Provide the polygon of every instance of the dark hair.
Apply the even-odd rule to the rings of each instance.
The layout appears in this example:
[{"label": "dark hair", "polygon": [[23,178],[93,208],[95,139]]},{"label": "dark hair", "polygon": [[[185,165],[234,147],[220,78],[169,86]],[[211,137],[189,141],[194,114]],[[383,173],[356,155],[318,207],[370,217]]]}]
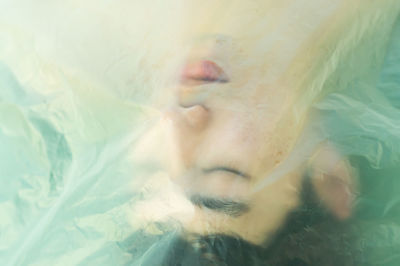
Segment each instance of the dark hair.
[{"label": "dark hair", "polygon": [[353,236],[350,232],[348,222],[340,222],[322,207],[314,193],[310,179],[306,176],[303,183],[301,196],[302,202],[301,206],[289,214],[284,224],[272,239],[262,245],[255,245],[235,236],[218,234],[214,235],[196,235],[185,232],[172,232],[161,235],[149,235],[143,232],[138,232],[123,244],[133,256],[133,261],[141,265],[156,266],[160,265],[171,266],[187,266],[214,265],[229,266],[244,265],[248,266],[267,265],[288,265],[292,266],[299,265],[319,266],[356,265],[359,257],[353,248]]}]

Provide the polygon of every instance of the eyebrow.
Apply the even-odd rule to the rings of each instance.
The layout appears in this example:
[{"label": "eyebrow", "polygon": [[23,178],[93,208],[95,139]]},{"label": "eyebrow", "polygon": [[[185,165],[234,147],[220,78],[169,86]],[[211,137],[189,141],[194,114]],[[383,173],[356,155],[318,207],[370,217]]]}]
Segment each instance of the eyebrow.
[{"label": "eyebrow", "polygon": [[229,199],[221,199],[204,196],[198,195],[192,195],[189,200],[195,205],[200,207],[204,207],[211,210],[222,213],[226,214],[232,217],[236,217],[240,216],[244,214],[250,210],[249,205],[243,202],[240,202]]}]

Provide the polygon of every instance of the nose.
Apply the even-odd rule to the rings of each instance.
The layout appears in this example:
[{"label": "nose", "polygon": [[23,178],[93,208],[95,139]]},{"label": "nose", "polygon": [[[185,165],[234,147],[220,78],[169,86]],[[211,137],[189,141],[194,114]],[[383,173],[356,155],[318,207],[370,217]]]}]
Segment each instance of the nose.
[{"label": "nose", "polygon": [[184,132],[183,137],[188,137],[201,131],[206,128],[210,118],[209,110],[205,107],[199,104],[196,104],[191,106],[185,107],[179,106],[168,109],[165,113],[165,117],[171,121],[175,129]]},{"label": "nose", "polygon": [[167,132],[169,147],[168,166],[172,179],[176,179],[176,181],[190,168],[195,160],[197,151],[203,140],[205,130],[209,121],[210,115],[208,110],[204,107],[200,105],[194,105],[189,107],[175,107],[171,108],[164,113],[164,117],[169,126],[165,128]]},{"label": "nose", "polygon": [[192,128],[196,130],[201,130],[205,128],[208,122],[209,116],[209,112],[206,108],[201,105],[195,105],[188,107],[181,108],[180,107],[183,118],[188,125]]}]

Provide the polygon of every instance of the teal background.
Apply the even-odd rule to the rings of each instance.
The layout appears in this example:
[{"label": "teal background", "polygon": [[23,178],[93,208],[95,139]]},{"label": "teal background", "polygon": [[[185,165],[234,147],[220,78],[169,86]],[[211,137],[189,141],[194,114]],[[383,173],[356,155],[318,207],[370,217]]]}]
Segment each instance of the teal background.
[{"label": "teal background", "polygon": [[[126,265],[133,259],[124,246],[134,231],[130,223],[129,210],[135,199],[131,185],[139,171],[129,158],[130,147],[139,139],[146,126],[154,121],[154,117],[143,105],[115,94],[99,85],[75,78],[74,72],[65,71],[41,61],[34,49],[9,48],[16,43],[24,42],[29,47],[29,39],[7,40],[1,39],[0,74],[0,265]],[[327,138],[335,142],[360,170],[361,194],[357,203],[354,231],[359,237],[358,247],[363,253],[363,265],[400,265],[400,52],[400,22],[396,25],[378,83],[366,89],[361,81],[343,92],[332,93],[314,107],[325,116],[321,127],[329,133]],[[16,63],[6,58],[13,53],[21,53],[22,62]]]}]

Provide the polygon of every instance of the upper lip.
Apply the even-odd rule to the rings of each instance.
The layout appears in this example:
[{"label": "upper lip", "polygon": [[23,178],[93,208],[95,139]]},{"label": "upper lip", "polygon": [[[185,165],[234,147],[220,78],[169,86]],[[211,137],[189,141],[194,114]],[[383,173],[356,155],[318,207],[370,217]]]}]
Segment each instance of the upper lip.
[{"label": "upper lip", "polygon": [[217,166],[215,167],[207,168],[203,168],[202,171],[205,174],[207,174],[215,172],[219,172],[219,171],[231,173],[246,179],[250,179],[250,175],[234,168],[222,166]]},{"label": "upper lip", "polygon": [[198,61],[192,61],[187,63],[184,67],[182,71],[181,76],[182,81],[186,81],[190,80],[208,82],[220,82],[224,83],[229,81],[228,77],[221,67],[214,62],[209,60],[200,60]]}]

